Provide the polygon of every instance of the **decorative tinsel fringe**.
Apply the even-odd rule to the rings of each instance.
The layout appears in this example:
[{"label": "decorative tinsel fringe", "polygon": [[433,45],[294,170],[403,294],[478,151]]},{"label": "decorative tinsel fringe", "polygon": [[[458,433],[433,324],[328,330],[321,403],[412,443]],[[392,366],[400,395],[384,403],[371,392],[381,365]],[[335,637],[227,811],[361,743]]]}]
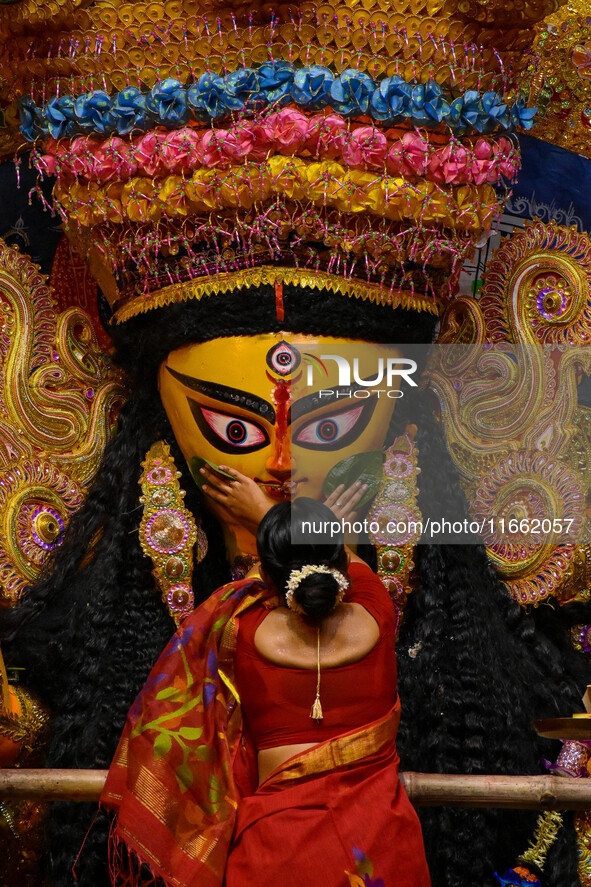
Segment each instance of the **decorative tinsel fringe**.
[{"label": "decorative tinsel fringe", "polygon": [[563,823],[562,813],[556,811],[548,811],[538,817],[536,829],[533,839],[515,867],[507,871],[501,876],[494,873],[501,887],[542,887],[540,878],[536,872],[542,870],[548,853],[555,840]]}]

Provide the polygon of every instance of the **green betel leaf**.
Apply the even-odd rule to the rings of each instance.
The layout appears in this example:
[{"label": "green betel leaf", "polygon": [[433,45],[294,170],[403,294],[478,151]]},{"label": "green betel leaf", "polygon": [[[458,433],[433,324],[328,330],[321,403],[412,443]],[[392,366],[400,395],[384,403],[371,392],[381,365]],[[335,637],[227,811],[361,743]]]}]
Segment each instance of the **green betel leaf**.
[{"label": "green betel leaf", "polygon": [[368,488],[355,508],[356,512],[368,505],[377,494],[382,480],[384,455],[383,451],[370,451],[351,456],[337,463],[330,471],[325,479],[323,487],[323,494],[327,497],[341,484],[348,488],[358,481],[362,484],[367,484]]},{"label": "green betel leaf", "polygon": [[184,739],[191,740],[195,740],[200,738],[203,732],[203,728],[193,727],[181,727],[179,730],[179,735]]},{"label": "green betel leaf", "polygon": [[154,742],[153,748],[155,760],[158,760],[164,756],[170,751],[172,744],[172,739],[170,735],[162,732],[158,734]]},{"label": "green betel leaf", "polygon": [[231,480],[234,480],[233,476],[226,472],[220,469],[220,467],[214,463],[210,461],[197,456],[187,459],[187,464],[190,472],[195,482],[200,489],[206,481],[200,471],[201,468],[206,466],[218,474]]},{"label": "green betel leaf", "polygon": [[175,769],[175,775],[179,786],[182,792],[186,791],[192,785],[194,777],[191,767],[186,763],[182,763]]}]

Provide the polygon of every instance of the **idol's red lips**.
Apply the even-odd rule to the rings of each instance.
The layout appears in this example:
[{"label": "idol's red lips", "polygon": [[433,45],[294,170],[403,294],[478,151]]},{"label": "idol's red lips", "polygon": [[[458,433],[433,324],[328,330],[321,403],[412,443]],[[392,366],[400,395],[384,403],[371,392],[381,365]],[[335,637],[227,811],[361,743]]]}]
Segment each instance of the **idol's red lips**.
[{"label": "idol's red lips", "polygon": [[308,479],[305,478],[297,481],[291,480],[287,480],[282,482],[274,481],[264,481],[255,477],[255,481],[265,494],[274,499],[283,500],[294,498],[298,485]]}]

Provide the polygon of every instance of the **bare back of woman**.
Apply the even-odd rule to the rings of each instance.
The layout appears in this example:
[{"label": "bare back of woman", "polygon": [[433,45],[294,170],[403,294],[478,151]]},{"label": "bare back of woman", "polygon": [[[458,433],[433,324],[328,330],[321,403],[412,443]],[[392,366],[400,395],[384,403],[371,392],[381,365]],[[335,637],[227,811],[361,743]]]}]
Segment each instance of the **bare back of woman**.
[{"label": "bare back of woman", "polygon": [[[318,653],[318,628],[284,606],[269,613],[257,629],[254,640],[256,649],[263,658],[280,667],[316,670]],[[376,621],[362,605],[354,603],[345,603],[339,605],[320,625],[320,663],[323,670],[350,664],[363,659],[373,648],[379,640],[379,628]],[[313,746],[316,743],[299,743],[258,750],[259,785],[263,782],[272,771],[291,757]]]}]

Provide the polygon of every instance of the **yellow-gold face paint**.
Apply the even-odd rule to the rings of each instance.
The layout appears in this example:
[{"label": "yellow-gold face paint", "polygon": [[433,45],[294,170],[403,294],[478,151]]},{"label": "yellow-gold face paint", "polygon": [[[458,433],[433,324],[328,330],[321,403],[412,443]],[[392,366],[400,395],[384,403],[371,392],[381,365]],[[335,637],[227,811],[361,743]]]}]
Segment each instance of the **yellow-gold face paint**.
[{"label": "yellow-gold face paint", "polygon": [[[189,345],[171,353],[161,366],[159,380],[160,394],[178,443],[195,477],[199,478],[198,467],[204,463],[227,465],[254,479],[272,502],[296,496],[308,496],[323,501],[322,488],[326,477],[335,464],[357,453],[378,450],[383,446],[395,400],[370,396],[364,399],[341,397],[337,399],[314,397],[321,389],[329,389],[337,384],[336,365],[309,387],[303,388],[301,383],[306,369],[306,347],[320,345],[323,352],[338,352],[339,346],[356,344],[351,339],[297,335],[291,332],[225,338]],[[370,356],[361,357],[361,369],[371,375],[375,349]],[[368,344],[359,342],[361,356]]]}]

